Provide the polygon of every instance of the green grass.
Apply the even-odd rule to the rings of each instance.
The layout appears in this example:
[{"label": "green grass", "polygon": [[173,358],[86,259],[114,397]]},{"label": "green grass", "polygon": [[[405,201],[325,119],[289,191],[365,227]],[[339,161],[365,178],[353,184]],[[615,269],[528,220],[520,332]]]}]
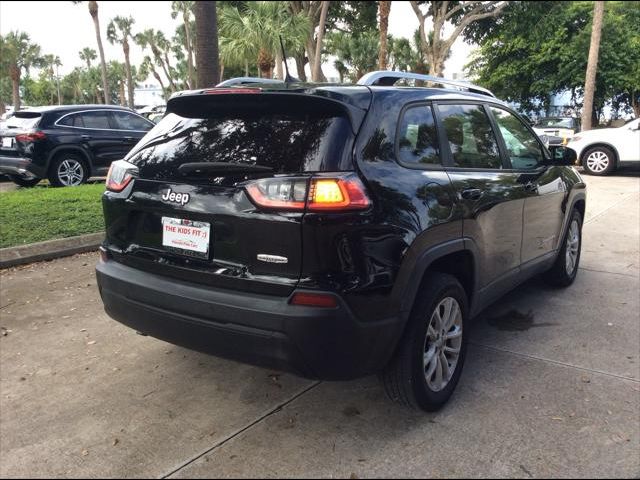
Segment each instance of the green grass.
[{"label": "green grass", "polygon": [[73,187],[54,188],[44,185],[0,193],[0,248],[27,244],[46,240],[62,238],[103,231],[104,223],[101,202],[101,194],[105,191],[104,182]]}]

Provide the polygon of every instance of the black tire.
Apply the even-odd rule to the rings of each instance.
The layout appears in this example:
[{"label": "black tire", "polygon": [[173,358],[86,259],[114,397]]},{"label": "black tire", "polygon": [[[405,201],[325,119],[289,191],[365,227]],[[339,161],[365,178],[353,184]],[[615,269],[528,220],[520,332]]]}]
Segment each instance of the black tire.
[{"label": "black tire", "polygon": [[55,187],[72,186],[80,185],[86,182],[89,176],[89,169],[84,159],[80,154],[63,152],[55,157],[50,166],[48,178],[51,185]]},{"label": "black tire", "polygon": [[9,175],[9,179],[10,178],[12,182],[21,187],[29,188],[34,186],[38,184],[41,180],[40,178],[36,178],[26,179],[22,177],[14,175]]},{"label": "black tire", "polygon": [[[553,265],[543,276],[544,280],[551,286],[562,288],[567,287],[573,283],[577,275],[581,253],[582,239],[582,216],[578,210],[574,209],[571,214],[565,235],[562,240],[562,244],[559,250],[558,255]],[[575,239],[573,238],[574,232],[572,229],[575,223],[577,226],[577,245],[574,246]],[[573,261],[569,261],[567,250],[571,249],[576,253],[572,255]]]},{"label": "black tire", "polygon": [[[387,394],[390,399],[411,408],[427,411],[436,411],[446,403],[452,394],[459,380],[464,363],[467,346],[468,304],[466,292],[454,276],[440,273],[428,273],[422,284],[403,337],[393,358],[380,376]],[[430,363],[425,366],[425,357],[432,348],[438,350],[438,342],[429,340],[428,331],[437,307],[441,313],[441,302],[446,302],[449,297],[457,302],[460,312],[460,332],[459,351],[453,371],[443,389],[434,389],[427,379],[427,374],[431,367]],[[430,376],[431,380],[437,379],[437,367],[435,372]],[[443,346],[456,346],[447,339]],[[454,334],[455,330],[451,329],[449,334]],[[446,357],[448,367],[451,365]]]},{"label": "black tire", "polygon": [[583,159],[582,164],[585,171],[586,172],[591,175],[602,176],[612,173],[615,169],[615,153],[610,148],[603,146],[597,146],[588,149],[583,155]]}]

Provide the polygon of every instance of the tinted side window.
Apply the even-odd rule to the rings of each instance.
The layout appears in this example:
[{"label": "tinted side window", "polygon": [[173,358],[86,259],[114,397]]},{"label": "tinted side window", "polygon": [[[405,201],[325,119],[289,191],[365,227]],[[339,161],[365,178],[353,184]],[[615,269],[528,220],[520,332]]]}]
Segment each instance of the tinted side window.
[{"label": "tinted side window", "polygon": [[542,149],[538,141],[520,120],[508,111],[495,107],[491,107],[492,112],[498,125],[506,146],[513,169],[535,169],[542,163],[544,158]]},{"label": "tinted side window", "polygon": [[102,129],[111,129],[109,122],[109,112],[93,111],[95,112],[85,112],[81,114],[83,123],[85,128]]},{"label": "tinted side window", "polygon": [[80,114],[70,114],[61,119],[58,123],[61,125],[75,127],[84,127],[84,122],[83,124],[82,118]]},{"label": "tinted side window", "polygon": [[453,161],[455,167],[469,168],[502,169],[502,164],[497,141],[492,129],[489,119],[481,105],[452,105],[446,104],[438,106],[440,116],[447,138]]},{"label": "tinted side window", "polygon": [[432,110],[430,106],[424,105],[416,105],[405,110],[400,121],[400,125],[398,133],[398,158],[401,163],[420,165],[440,165],[441,163],[438,146],[436,128]]},{"label": "tinted side window", "polygon": [[146,121],[140,117],[136,115],[130,113],[124,112],[112,112],[113,117],[115,120],[115,124],[117,129],[127,130],[142,131],[147,131],[151,129],[153,125],[151,125]]}]

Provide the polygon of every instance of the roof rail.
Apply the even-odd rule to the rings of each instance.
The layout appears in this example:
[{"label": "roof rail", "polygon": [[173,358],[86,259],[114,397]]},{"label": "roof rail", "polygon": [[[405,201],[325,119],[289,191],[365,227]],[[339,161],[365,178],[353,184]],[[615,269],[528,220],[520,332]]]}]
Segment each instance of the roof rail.
[{"label": "roof rail", "polygon": [[271,79],[255,77],[235,77],[237,78],[232,78],[219,83],[215,87],[224,87],[236,85],[241,85],[257,83],[284,83],[284,80]]},{"label": "roof rail", "polygon": [[374,71],[366,74],[358,80],[357,84],[361,85],[370,86],[378,85],[385,86],[390,86],[402,79],[409,79],[425,81],[441,84],[493,97],[496,96],[489,90],[484,88],[470,83],[448,79],[440,77],[409,72],[391,71]]}]

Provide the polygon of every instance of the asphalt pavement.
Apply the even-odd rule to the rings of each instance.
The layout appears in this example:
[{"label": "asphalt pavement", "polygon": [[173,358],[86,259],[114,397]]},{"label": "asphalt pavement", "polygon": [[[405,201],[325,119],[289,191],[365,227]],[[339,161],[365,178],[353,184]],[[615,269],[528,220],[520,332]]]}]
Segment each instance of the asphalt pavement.
[{"label": "asphalt pavement", "polygon": [[375,376],[351,382],[318,382],[207,356],[140,335],[108,318],[103,312],[93,273],[97,255],[92,253],[0,271],[0,477],[12,477],[426,477],[639,477],[640,465],[640,177],[628,174],[602,178],[584,176],[589,186],[581,268],[573,286],[565,290],[550,290],[538,278],[527,282],[484,312],[472,326],[470,350],[458,388],[447,407],[433,415],[414,412],[388,402]]}]

